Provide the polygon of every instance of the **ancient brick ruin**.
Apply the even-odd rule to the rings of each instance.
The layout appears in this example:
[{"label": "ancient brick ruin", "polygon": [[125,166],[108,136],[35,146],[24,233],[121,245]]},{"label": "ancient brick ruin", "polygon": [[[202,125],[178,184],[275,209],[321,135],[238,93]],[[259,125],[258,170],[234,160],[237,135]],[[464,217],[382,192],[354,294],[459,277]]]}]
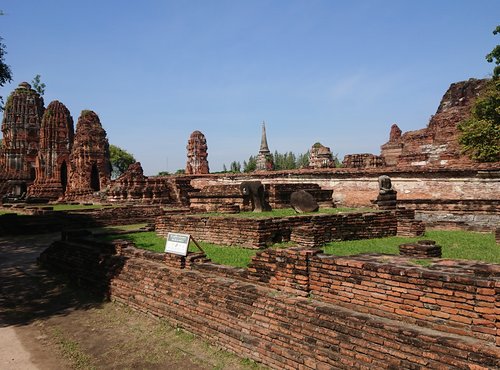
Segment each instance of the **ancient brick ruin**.
[{"label": "ancient brick ruin", "polygon": [[311,147],[309,154],[309,163],[308,167],[313,169],[328,168],[335,168],[335,160],[331,151],[330,148],[325,146],[318,142]]},{"label": "ancient brick ruin", "polygon": [[27,82],[22,82],[11,94],[7,99],[1,127],[3,135],[3,145],[0,151],[0,195],[9,194],[19,196],[26,193],[28,185],[33,182],[36,176],[36,172],[35,168],[39,145],[39,136],[40,126],[44,109],[44,104],[43,99]]},{"label": "ancient brick ruin", "polygon": [[[189,202],[191,211],[196,212],[214,212],[231,213],[251,211],[250,203],[242,195],[239,188],[239,184],[226,184],[208,185],[204,184],[201,189],[193,189],[189,194]],[[266,200],[273,209],[278,208],[290,208],[290,195],[295,191],[304,190],[312,194],[314,198],[322,208],[331,208],[335,206],[332,200],[332,190],[322,189],[319,185],[312,183],[286,183],[284,184],[276,183],[265,184],[265,194]]]},{"label": "ancient brick ruin", "polygon": [[205,174],[209,173],[208,155],[207,150],[208,149],[206,139],[204,135],[199,131],[194,131],[190,136],[186,149],[187,149],[187,157],[188,157],[186,165],[185,173],[189,175]]},{"label": "ancient brick ruin", "polygon": [[[386,211],[380,212],[300,215],[278,218],[269,217],[265,218],[251,218],[224,216],[168,215],[157,219],[155,229],[158,235],[166,237],[167,233],[173,230],[192,235],[198,240],[225,245],[236,245],[248,248],[264,248],[274,243],[291,241],[310,247],[317,247],[334,240],[343,240],[366,239],[397,235],[398,229],[399,213]],[[410,214],[405,214],[403,218],[408,221]],[[421,221],[415,224],[422,225]]]},{"label": "ancient brick ruin", "polygon": [[83,110],[79,118],[77,124],[73,147],[70,158],[70,170],[68,186],[66,197],[69,199],[88,196],[103,189],[108,186],[111,180],[111,166],[109,158],[109,144],[106,136],[106,132],[102,127],[99,118],[95,112],[87,110]]},{"label": "ancient brick ruin", "polygon": [[136,162],[130,166],[119,178],[113,181],[111,186],[107,193],[107,199],[112,202],[133,202],[157,204],[169,204],[182,205],[181,199],[174,196],[181,191],[176,189],[175,181],[170,180],[166,181],[159,178],[145,176],[140,162]]},{"label": "ancient brick ruin", "polygon": [[43,200],[76,199],[80,197],[87,197],[97,191],[104,189],[110,182],[109,147],[105,133],[96,114],[90,111],[83,111],[78,123],[76,135],[74,135],[73,120],[69,111],[61,102],[53,100],[45,110],[43,99],[28,83],[22,82],[7,99],[2,123],[3,145],[0,151],[0,196],[17,200],[27,195],[27,200]]},{"label": "ancient brick ruin", "polygon": [[[187,176],[146,177],[139,162],[134,164],[116,180],[111,182],[107,137],[95,112],[82,111],[74,137],[72,117],[62,103],[52,102],[44,112],[42,99],[24,82],[9,99],[2,129],[4,133],[4,149],[0,151],[1,180],[0,186],[29,186],[29,196],[47,199],[97,199],[127,205],[88,212],[56,212],[36,209],[34,216],[0,215],[0,233],[45,232],[71,228],[146,222],[154,225],[159,236],[173,231],[189,233],[201,241],[263,249],[276,242],[293,242],[296,246],[284,249],[266,249],[257,253],[246,270],[212,264],[202,252],[183,257],[135,249],[129,242],[115,241],[113,245],[66,235],[47,250],[41,258],[49,267],[62,269],[75,280],[133,308],[161,317],[236,353],[279,369],[364,368],[500,368],[500,333],[498,317],[500,290],[498,265],[476,262],[438,260],[439,246],[426,242],[402,245],[400,252],[407,256],[365,255],[343,257],[323,254],[319,248],[329,241],[392,236],[419,236],[425,232],[424,222],[439,224],[441,216],[457,216],[468,227],[495,231],[499,242],[499,166],[476,166],[461,155],[456,142],[456,123],[467,116],[470,106],[484,80],[472,80],[452,85],[426,129],[403,134],[397,125],[392,125],[389,141],[382,147],[382,156],[363,154],[345,156],[344,168],[334,169],[334,159],[328,147],[313,145],[309,169],[275,172],[272,163],[264,123],[257,166],[261,173],[209,175],[206,139],[200,131],[192,132],[188,144]],[[266,201],[274,208],[289,208],[292,192],[305,189],[322,208],[336,206],[372,206],[377,197],[379,208],[390,210],[259,218],[200,215],[195,212],[215,211],[229,213],[251,210],[238,189],[242,181],[260,181],[264,184]],[[378,177],[390,174],[393,186],[377,186]],[[415,258],[432,259],[430,269],[416,264]]]},{"label": "ancient brick ruin", "polygon": [[266,131],[265,127],[265,123],[263,121],[262,126],[262,132],[260,149],[256,159],[256,170],[261,171],[268,171],[272,170],[274,165],[273,162],[272,155],[268,147]]},{"label": "ancient brick ruin", "polygon": [[247,270],[212,264],[199,252],[184,257],[135,249],[130,242],[116,241],[111,245],[100,244],[88,239],[59,240],[43,253],[41,260],[46,266],[67,273],[71,279],[130,307],[164,319],[242,356],[248,357],[276,369],[323,369],[334,368],[435,369],[454,368],[483,369],[500,367],[500,334],[498,330],[499,280],[498,266],[485,263],[431,259],[431,268],[415,265],[415,257],[378,255],[340,256],[322,254],[321,250],[297,247],[285,249],[267,249],[255,255]]},{"label": "ancient brick ruin", "polygon": [[113,183],[113,185],[108,193],[109,196],[114,200],[125,200],[129,201],[140,200],[144,198],[152,198],[153,194],[152,189],[148,187],[147,178],[143,173],[143,169],[139,161],[130,165],[126,171],[117,179]]},{"label": "ancient brick ruin", "polygon": [[431,117],[429,124],[426,128],[401,134],[401,131],[397,125],[392,125],[389,141],[381,147],[381,155],[385,160],[386,166],[418,166],[422,167],[431,166],[448,166],[454,164],[467,164],[472,162],[467,156],[461,154],[458,139],[459,133],[457,126],[459,122],[470,117],[472,105],[477,97],[484,89],[488,80],[469,79],[461,82],[453,83],[444,95],[435,115]]},{"label": "ancient brick ruin", "polygon": [[38,155],[36,161],[36,178],[33,185],[29,186],[28,193],[30,197],[40,198],[50,200],[57,200],[60,196],[65,194],[68,181],[68,167],[70,163],[70,155],[73,143],[74,135],[73,120],[68,109],[60,101],[53,101],[47,107],[42,118],[40,133],[40,137]]},{"label": "ancient brick ruin", "polygon": [[384,157],[371,154],[367,153],[361,154],[353,154],[345,155],[342,163],[343,167],[348,168],[374,168],[381,167],[385,166],[385,162]]}]

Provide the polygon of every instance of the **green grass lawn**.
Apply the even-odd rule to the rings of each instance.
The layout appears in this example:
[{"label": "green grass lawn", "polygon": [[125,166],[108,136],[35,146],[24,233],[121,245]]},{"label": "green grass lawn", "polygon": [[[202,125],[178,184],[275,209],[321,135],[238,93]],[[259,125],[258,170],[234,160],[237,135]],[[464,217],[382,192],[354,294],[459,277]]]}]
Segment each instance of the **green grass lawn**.
[{"label": "green grass lawn", "polygon": [[[322,248],[326,254],[345,255],[351,255],[365,253],[399,254],[398,247],[401,243],[413,242],[419,239],[431,239],[436,241],[438,245],[442,246],[443,258],[476,260],[494,263],[500,263],[500,247],[496,245],[492,232],[487,234],[462,231],[428,231],[424,237],[414,238],[391,237],[385,238],[337,242],[331,242]],[[236,247],[219,246],[211,243],[199,242],[209,258],[215,263],[239,267],[246,267],[258,250]],[[165,239],[158,236],[153,232],[145,232],[141,233],[129,234],[103,237],[105,240],[120,239],[126,239],[132,241],[137,247],[157,252],[163,252],[165,247]],[[197,251],[196,247],[191,242],[190,251]],[[277,247],[290,246],[290,242]]]},{"label": "green grass lawn", "polygon": [[419,239],[428,239],[435,240],[437,244],[442,247],[442,258],[476,260],[496,263],[500,263],[500,246],[496,245],[493,233],[480,233],[464,231],[437,231],[427,231],[424,237],[414,238],[391,237],[385,238],[362,240],[335,242],[328,243],[323,249],[327,254],[344,255],[350,255],[364,253],[376,253],[399,254],[398,245],[408,242],[413,242]]},{"label": "green grass lawn", "polygon": [[287,208],[283,209],[274,209],[268,212],[251,212],[229,213],[204,213],[196,214],[193,216],[208,217],[220,216],[223,217],[248,218],[260,218],[281,217],[285,217],[301,215],[333,214],[339,213],[354,212],[377,212],[379,211],[369,208],[320,208],[318,212],[300,213],[302,214],[297,213],[291,208]]},{"label": "green grass lawn", "polygon": [[[198,242],[208,257],[215,263],[219,264],[246,268],[252,257],[256,254],[257,250],[243,248],[239,247],[219,246],[214,244],[203,242]],[[166,239],[162,237],[157,236],[155,232],[144,232],[140,233],[128,234],[104,237],[105,240],[122,239],[126,239],[131,241],[139,248],[157,252],[164,252],[165,249]],[[188,249],[194,252],[199,251],[192,241]]]}]

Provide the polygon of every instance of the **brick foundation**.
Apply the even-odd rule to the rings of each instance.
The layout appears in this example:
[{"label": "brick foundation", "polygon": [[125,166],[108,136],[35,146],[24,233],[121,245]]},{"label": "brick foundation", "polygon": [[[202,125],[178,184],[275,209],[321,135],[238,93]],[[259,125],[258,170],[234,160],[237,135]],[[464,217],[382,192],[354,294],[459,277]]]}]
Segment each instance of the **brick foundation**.
[{"label": "brick foundation", "polygon": [[[208,175],[202,178],[193,179],[191,183],[194,188],[200,189],[208,185],[238,185],[241,181],[256,180],[260,181],[266,186],[270,184],[310,183],[319,185],[323,190],[331,189],[334,203],[340,207],[350,207],[371,206],[379,191],[378,178],[381,174],[390,176],[393,186],[398,193],[398,206],[415,209],[418,219],[433,227],[440,224],[453,225],[457,228],[463,228],[490,231],[500,222],[498,214],[500,194],[500,168],[498,163],[481,164],[441,167],[433,167],[424,169],[412,168],[376,168],[364,169],[342,168],[319,170],[301,170],[264,172],[249,174]],[[420,201],[429,203],[430,211],[412,205]],[[442,204],[451,204],[448,209],[433,213]],[[440,217],[436,220],[423,218],[428,215]],[[476,210],[479,206],[483,211]]]},{"label": "brick foundation", "polygon": [[125,207],[117,207],[75,211],[37,211],[37,214],[30,215],[22,214],[10,214],[0,215],[0,235],[18,235],[57,232],[67,229],[84,228],[141,223],[154,223],[155,218],[166,213],[161,206],[139,205],[132,205]]},{"label": "brick foundation", "polygon": [[165,259],[163,254],[137,250],[126,243],[117,241],[114,247],[82,240],[55,242],[40,258],[47,266],[64,271],[77,281],[100,291],[117,301],[136,309],[165,319],[244,357],[248,357],[277,369],[382,368],[423,368],[428,369],[461,368],[487,369],[500,367],[500,270],[498,265],[441,260],[431,269],[413,265],[407,258],[394,256],[371,256],[343,257],[322,255],[317,251],[304,249],[268,250],[259,253],[248,270],[220,266],[205,262],[200,258],[182,266],[179,255]]},{"label": "brick foundation", "polygon": [[[334,240],[346,240],[376,238],[397,235],[397,219],[395,213],[387,211],[381,212],[327,214],[296,216],[277,218],[210,217],[191,215],[170,215],[157,218],[155,230],[160,235],[166,237],[168,232],[179,232],[193,235],[197,240],[214,243],[221,245],[237,245],[250,248],[262,248],[277,242],[295,241],[308,246],[319,246]],[[309,238],[307,242],[304,238]]]}]

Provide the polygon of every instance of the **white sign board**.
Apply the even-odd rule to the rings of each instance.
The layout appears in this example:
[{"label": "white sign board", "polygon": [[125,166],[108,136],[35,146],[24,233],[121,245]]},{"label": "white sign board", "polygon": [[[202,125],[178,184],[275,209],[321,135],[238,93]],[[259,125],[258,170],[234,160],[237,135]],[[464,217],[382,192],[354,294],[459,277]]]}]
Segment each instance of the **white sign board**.
[{"label": "white sign board", "polygon": [[166,253],[172,253],[184,256],[188,255],[187,254],[188,248],[190,240],[190,234],[168,233],[167,238],[165,250]]}]

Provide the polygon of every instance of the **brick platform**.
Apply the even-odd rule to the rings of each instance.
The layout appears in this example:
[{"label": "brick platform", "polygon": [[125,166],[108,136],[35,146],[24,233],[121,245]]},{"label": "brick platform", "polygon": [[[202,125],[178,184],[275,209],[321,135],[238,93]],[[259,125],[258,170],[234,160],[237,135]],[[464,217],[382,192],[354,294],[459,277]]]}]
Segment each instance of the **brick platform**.
[{"label": "brick platform", "polygon": [[[397,235],[397,219],[394,212],[383,211],[381,212],[327,214],[295,216],[275,218],[212,217],[189,215],[170,215],[157,218],[155,227],[157,234],[166,237],[168,232],[179,232],[193,235],[196,239],[221,245],[237,245],[250,248],[262,248],[277,242],[295,241],[307,246],[319,246],[334,240],[347,240],[372,238]],[[310,236],[308,240],[304,240],[306,234]]]},{"label": "brick platform", "polygon": [[382,368],[423,368],[428,369],[461,368],[487,369],[500,367],[500,329],[498,312],[500,308],[500,266],[473,262],[436,260],[431,269],[413,265],[407,258],[392,256],[371,256],[343,257],[322,255],[316,250],[299,249],[262,251],[258,254],[248,270],[220,266],[198,260],[180,269],[165,261],[164,254],[136,250],[128,243],[116,241],[114,246],[94,243],[83,239],[55,243],[40,257],[46,266],[66,272],[74,280],[100,291],[111,298],[133,308],[165,319],[244,357],[250,358],[277,369]]}]

